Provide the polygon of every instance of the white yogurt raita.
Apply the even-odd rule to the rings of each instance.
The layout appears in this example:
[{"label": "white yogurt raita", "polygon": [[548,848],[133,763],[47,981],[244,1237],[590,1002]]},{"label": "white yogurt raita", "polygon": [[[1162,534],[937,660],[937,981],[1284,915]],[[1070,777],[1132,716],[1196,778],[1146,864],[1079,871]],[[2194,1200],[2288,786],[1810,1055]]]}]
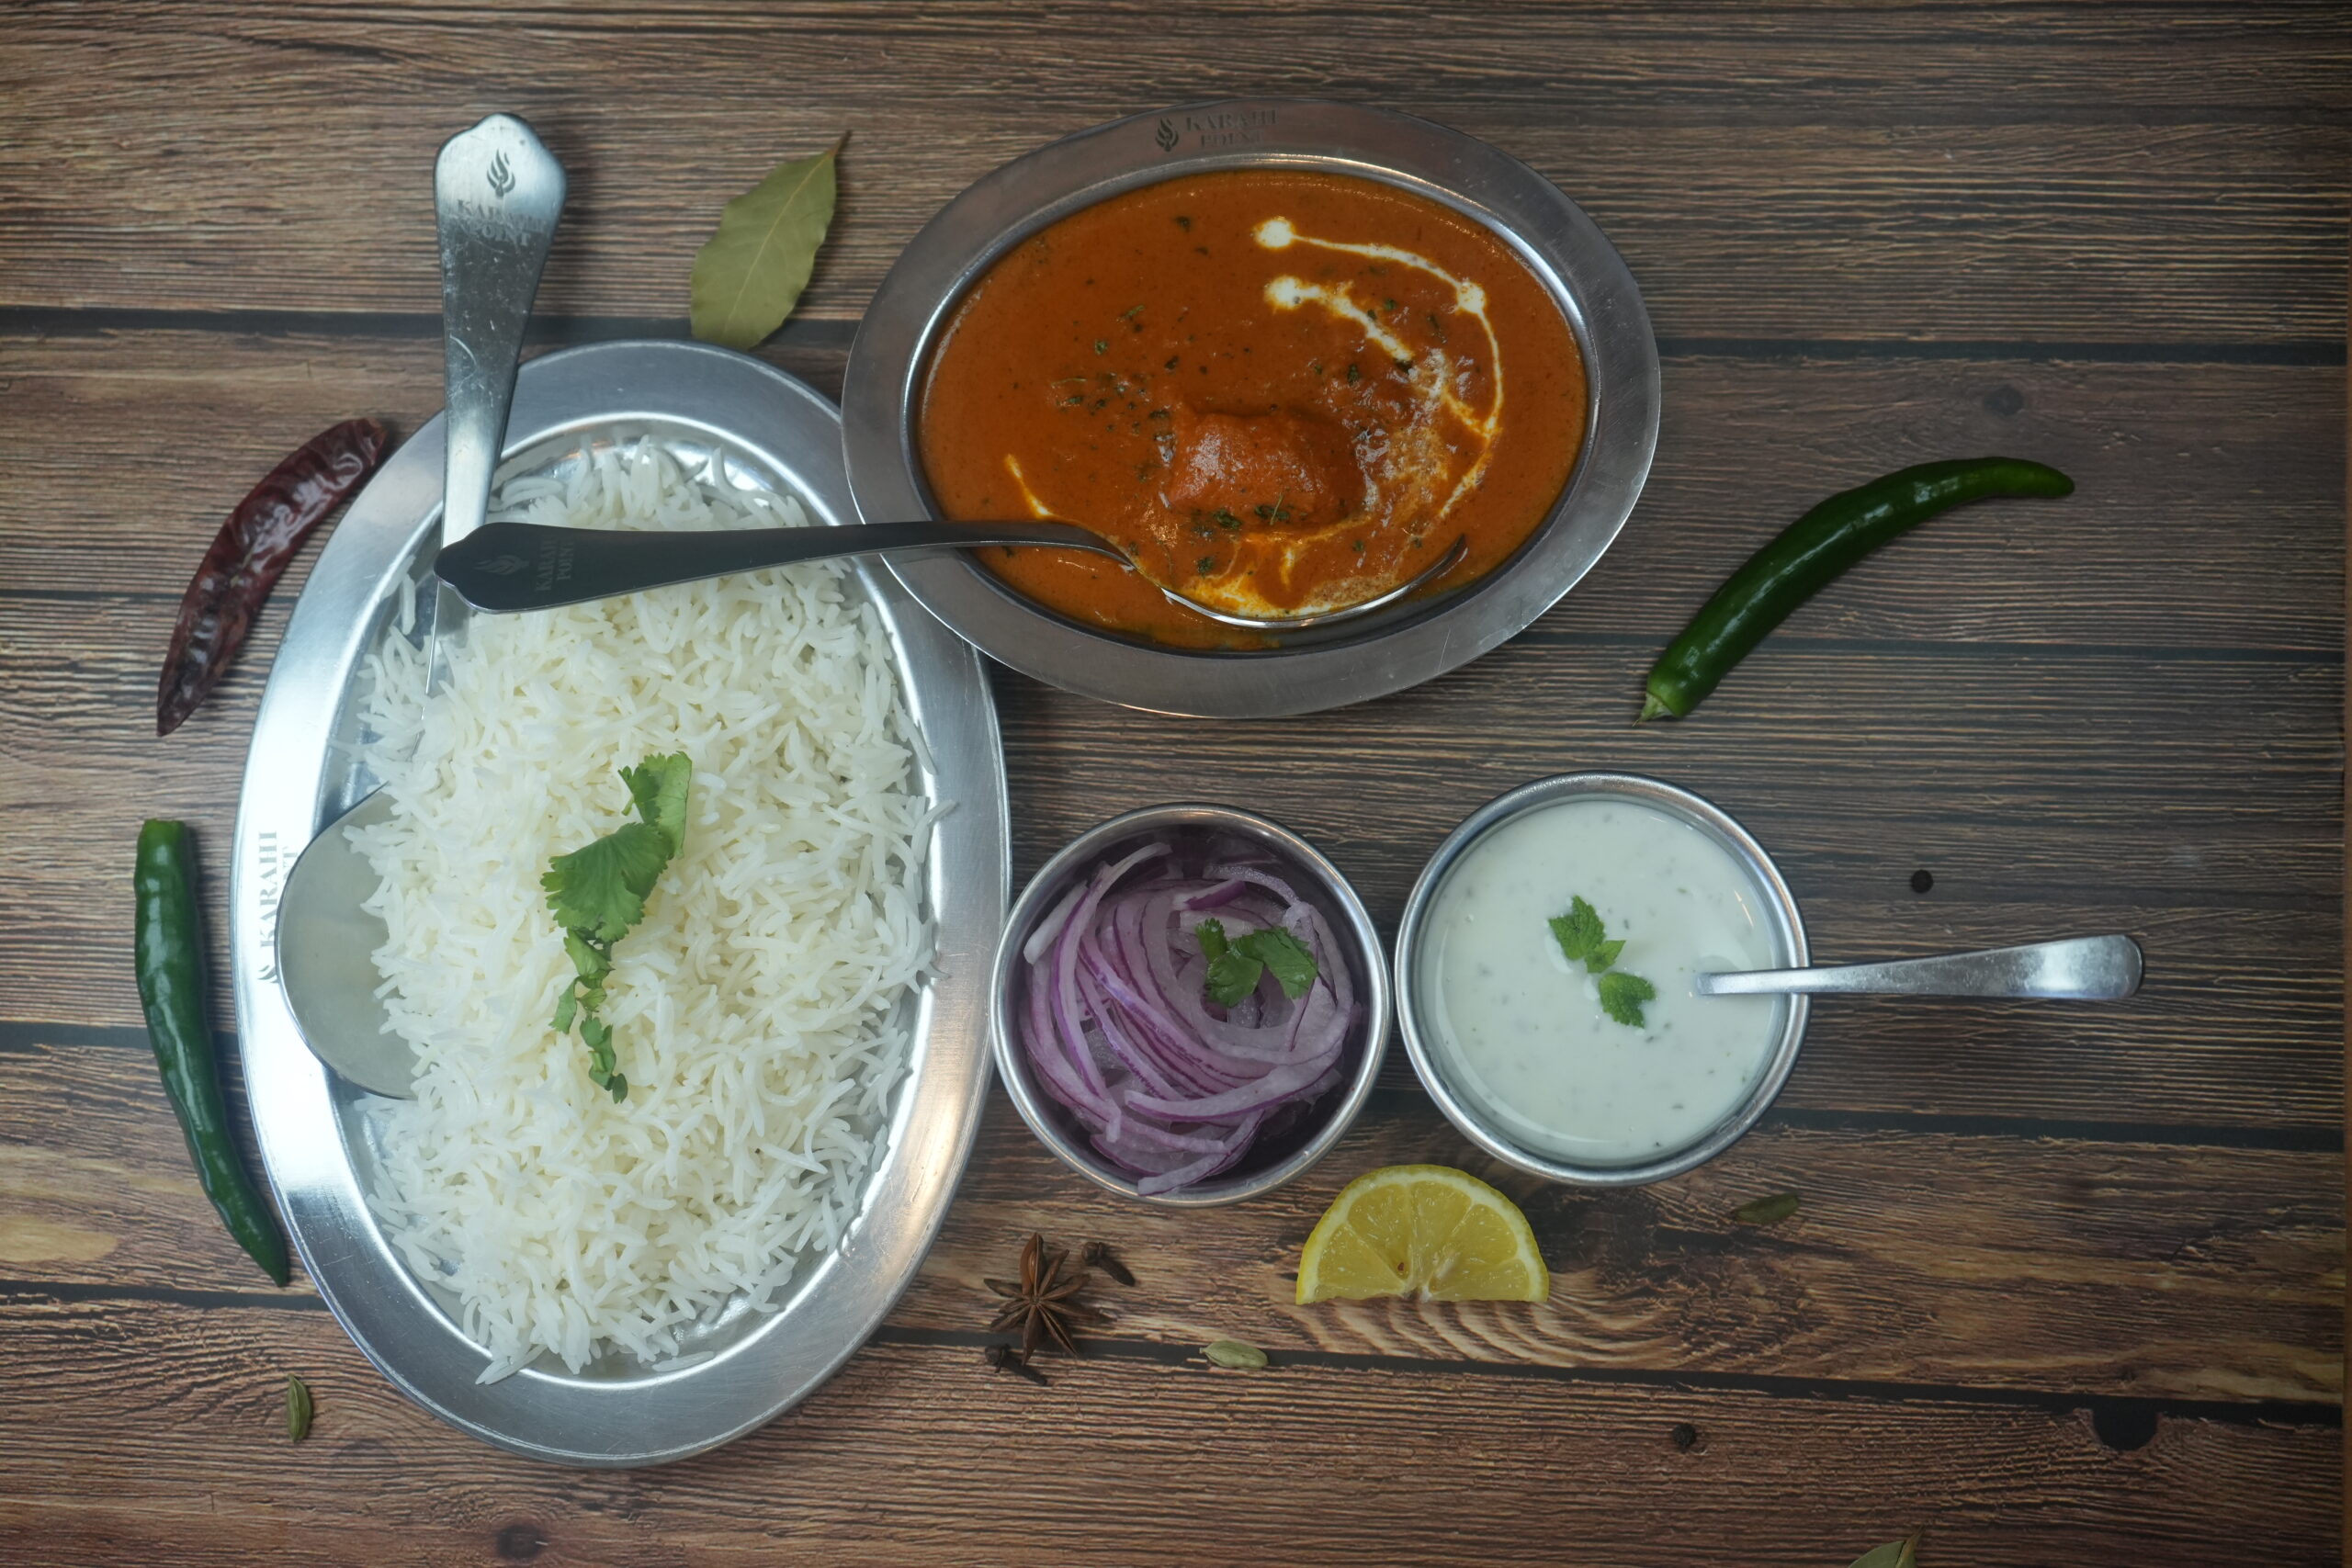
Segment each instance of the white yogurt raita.
[{"label": "white yogurt raita", "polygon": [[[1417,944],[1425,1043],[1443,1077],[1505,1138],[1539,1155],[1593,1167],[1646,1164],[1699,1142],[1743,1103],[1772,1058],[1786,1003],[1776,998],[1696,997],[1690,988],[1695,973],[1778,966],[1781,962],[1762,889],[1747,867],[1705,830],[1677,816],[1622,798],[1583,796],[1536,808],[1485,834],[1451,868],[1432,900]],[[1656,987],[1637,1028],[1605,1013],[1596,976],[1566,955],[1549,923],[1579,897],[1597,909],[1609,938],[1624,940],[1614,966]]]}]

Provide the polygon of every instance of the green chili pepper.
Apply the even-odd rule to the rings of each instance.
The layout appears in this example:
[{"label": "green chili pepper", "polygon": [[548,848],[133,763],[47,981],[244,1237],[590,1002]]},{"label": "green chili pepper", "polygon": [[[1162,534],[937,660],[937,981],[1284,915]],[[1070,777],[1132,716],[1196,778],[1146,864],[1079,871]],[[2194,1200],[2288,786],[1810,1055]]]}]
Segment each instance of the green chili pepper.
[{"label": "green chili pepper", "polygon": [[1831,496],[1808,512],[1752,558],[1722,586],[1659,659],[1648,676],[1641,719],[1686,716],[1748,651],[1811,595],[1876,548],[1939,513],[1963,502],[1998,496],[2064,497],[2075,488],[2068,476],[2041,464],[1999,457],[1922,464]]},{"label": "green chili pepper", "polygon": [[279,1286],[290,1278],[288,1247],[268,1202],[253,1184],[232,1140],[203,998],[202,936],[195,897],[187,828],[178,821],[149,820],[139,836],[135,869],[135,954],[139,987],[153,1050],[203,1189],[232,1235]]}]

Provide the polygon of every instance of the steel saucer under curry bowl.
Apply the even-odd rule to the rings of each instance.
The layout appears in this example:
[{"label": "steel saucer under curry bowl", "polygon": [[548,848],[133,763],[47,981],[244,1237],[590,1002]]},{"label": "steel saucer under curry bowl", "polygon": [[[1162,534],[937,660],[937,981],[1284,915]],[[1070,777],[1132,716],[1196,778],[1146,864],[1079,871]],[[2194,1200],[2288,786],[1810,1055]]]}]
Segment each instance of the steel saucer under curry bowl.
[{"label": "steel saucer under curry bowl", "polygon": [[1659,417],[1659,369],[1654,336],[1636,285],[1616,251],[1580,208],[1533,169],[1487,143],[1410,116],[1355,106],[1295,99],[1236,99],[1133,116],[1053,142],[984,176],[946,205],[903,252],[877,290],[855,338],[843,389],[844,450],[853,495],[863,516],[876,521],[939,514],[919,457],[916,420],[933,356],[967,291],[1009,250],[1044,227],[1108,197],[1179,176],[1235,168],[1327,171],[1385,184],[1438,202],[1485,225],[1524,264],[1566,318],[1582,352],[1589,390],[1583,446],[1551,511],[1510,558],[1463,588],[1433,593],[1323,632],[1287,633],[1272,648],[1238,651],[1183,649],[1089,626],[1024,597],[958,551],[892,559],[891,570],[922,604],[982,651],[1028,674],[1077,694],[1147,710],[1212,716],[1271,716],[1309,712],[1386,695],[1454,669],[1514,636],[1566,594],[1610,547],[1634,507],[1652,462]]}]

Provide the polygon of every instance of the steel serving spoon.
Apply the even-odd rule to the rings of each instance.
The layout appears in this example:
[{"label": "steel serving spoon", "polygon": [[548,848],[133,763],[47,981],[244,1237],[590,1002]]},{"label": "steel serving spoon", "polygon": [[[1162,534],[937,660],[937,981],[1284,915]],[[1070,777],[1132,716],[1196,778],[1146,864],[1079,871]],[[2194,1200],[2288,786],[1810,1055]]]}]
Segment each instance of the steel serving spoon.
[{"label": "steel serving spoon", "polygon": [[[462,540],[482,525],[496,467],[503,452],[525,331],[567,192],[566,173],[522,119],[498,113],[449,139],[436,155],[435,203],[443,296],[446,390],[446,468],[441,536],[444,546]],[[428,690],[444,677],[441,641],[462,626],[463,609],[450,594],[437,592],[428,641]]]},{"label": "steel serving spoon", "polygon": [[[811,527],[675,532],[578,529],[509,522],[486,524],[442,547],[434,564],[440,581],[476,611],[497,613],[540,610],[722,575],[855,554],[996,547],[1039,547],[1080,549],[1110,557],[1133,568],[1132,558],[1114,543],[1085,527],[1057,522],[956,523],[927,521]],[[1374,597],[1337,607],[1285,617],[1250,617],[1215,608],[1154,581],[1169,600],[1227,626],[1271,632],[1294,631],[1351,619],[1392,604],[1450,571],[1468,552],[1464,536],[1410,581]]]},{"label": "steel serving spoon", "polygon": [[2112,1000],[2132,996],[2141,986],[2143,952],[2130,937],[2120,933],[1874,964],[1696,975],[1692,988],[1697,995],[1803,994],[1838,993],[1971,998],[2021,998],[2068,1000]]},{"label": "steel serving spoon", "polygon": [[[443,144],[435,167],[435,204],[443,292],[447,450],[441,534],[444,544],[462,539],[481,525],[508,423],[524,333],[566,194],[566,174],[524,120],[503,114],[491,116]],[[315,837],[295,863],[281,895],[276,937],[278,973],[302,1039],[320,1060],[346,1080],[375,1093],[411,1097],[415,1066],[411,1047],[387,1027],[373,954],[390,937],[381,919],[363,909],[378,881],[368,861],[350,845],[345,829],[390,819],[391,797],[374,791]],[[436,592],[427,634],[427,690],[446,680],[443,640],[461,628],[465,608],[454,593]]]},{"label": "steel serving spoon", "polygon": [[341,1077],[372,1093],[412,1099],[416,1065],[411,1045],[389,1028],[373,954],[390,939],[384,920],[363,907],[378,891],[379,878],[370,863],[348,840],[345,829],[390,821],[393,805],[390,793],[379,788],[319,832],[296,861],[281,893],[275,941],[277,971],[299,1032],[312,1054]]}]

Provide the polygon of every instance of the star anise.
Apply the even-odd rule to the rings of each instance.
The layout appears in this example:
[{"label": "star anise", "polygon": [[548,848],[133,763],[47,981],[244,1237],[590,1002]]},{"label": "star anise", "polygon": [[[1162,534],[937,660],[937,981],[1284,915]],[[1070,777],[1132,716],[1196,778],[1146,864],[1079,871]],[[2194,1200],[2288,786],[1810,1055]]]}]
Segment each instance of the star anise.
[{"label": "star anise", "polygon": [[1019,1328],[1024,1359],[1034,1354],[1043,1339],[1049,1339],[1069,1354],[1080,1354],[1069,1327],[1074,1323],[1102,1324],[1107,1317],[1074,1299],[1092,1280],[1083,1270],[1066,1280],[1061,1275],[1066,1254],[1058,1250],[1047,1251],[1040,1235],[1033,1234],[1023,1249],[1018,1284],[989,1279],[984,1282],[1001,1297],[1009,1298],[989,1325],[989,1333]]}]

